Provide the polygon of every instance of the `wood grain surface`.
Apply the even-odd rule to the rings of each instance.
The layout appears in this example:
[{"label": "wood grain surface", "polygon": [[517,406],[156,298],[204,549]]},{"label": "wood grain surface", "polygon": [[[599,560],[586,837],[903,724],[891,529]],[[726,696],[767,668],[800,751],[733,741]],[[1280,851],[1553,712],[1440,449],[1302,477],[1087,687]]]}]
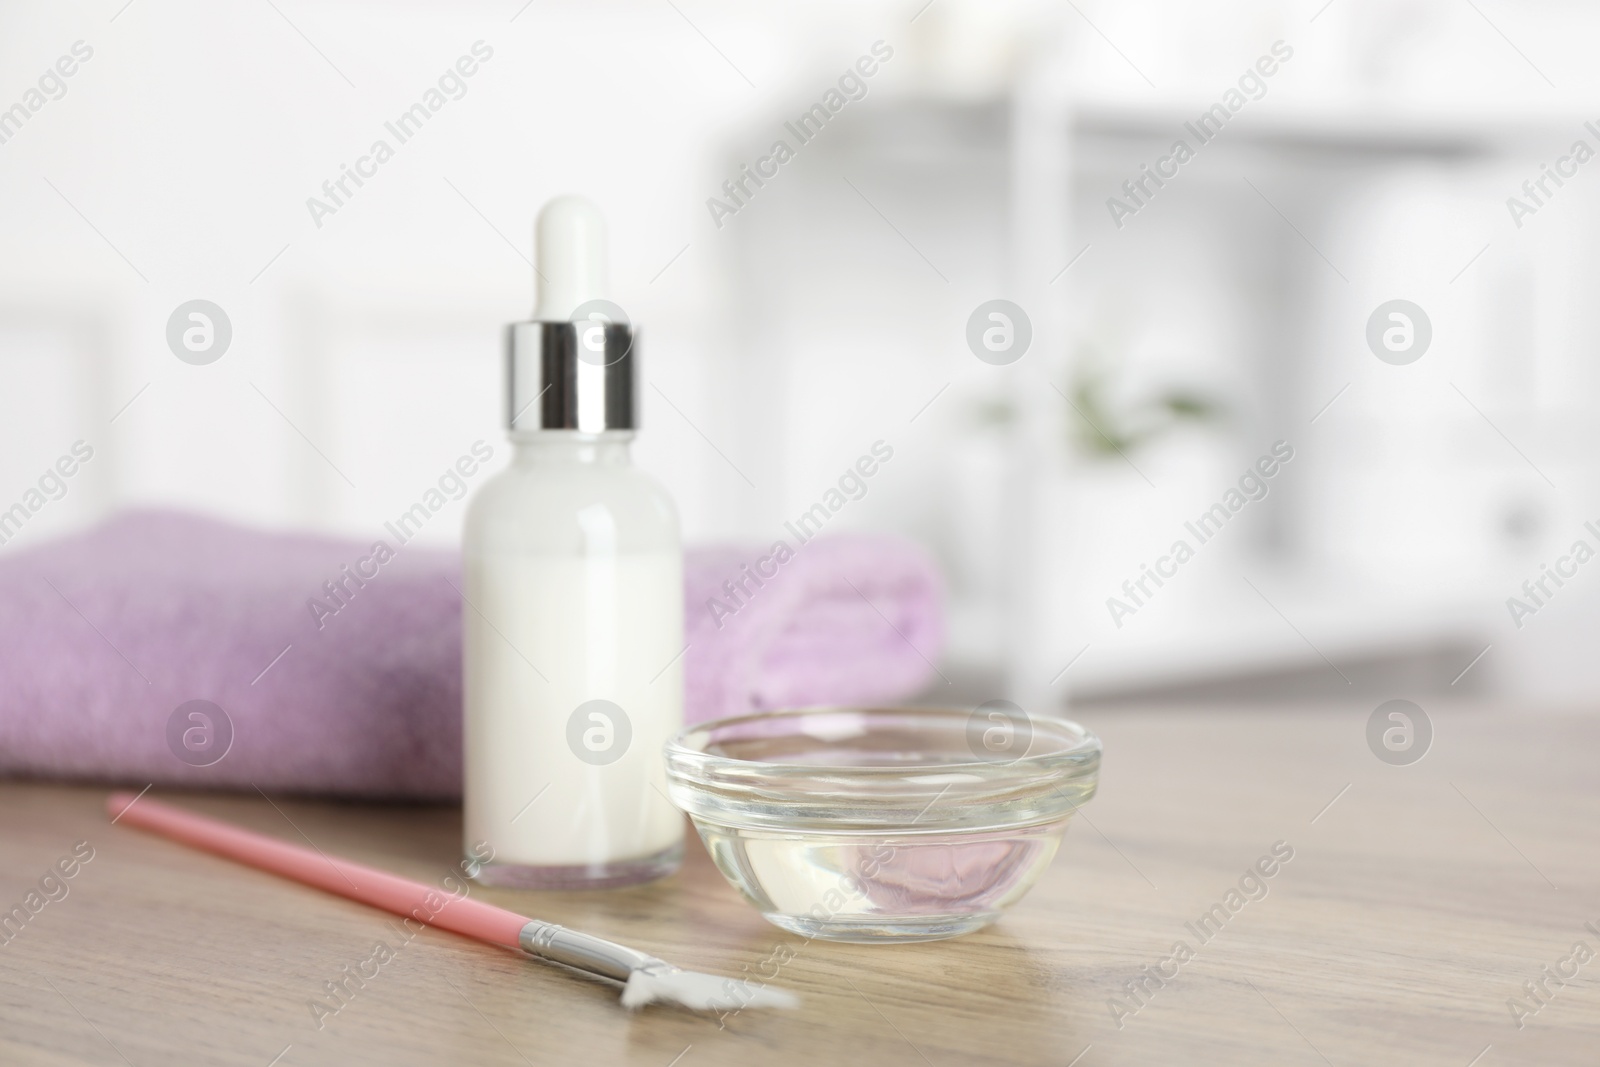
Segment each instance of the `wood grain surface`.
[{"label": "wood grain surface", "polygon": [[[0,1064],[282,1064],[743,1064],[1223,1064],[1594,1065],[1600,1055],[1600,958],[1533,1002],[1522,984],[1557,972],[1579,941],[1599,953],[1600,855],[1600,716],[1431,707],[1435,735],[1429,755],[1411,766],[1387,766],[1366,748],[1364,708],[1117,712],[1089,719],[1107,745],[1102,786],[1040,885],[995,927],[960,940],[897,947],[807,943],[766,924],[718,875],[697,843],[682,873],[651,886],[583,894],[474,890],[485,900],[649,950],[688,967],[735,976],[754,975],[781,945],[793,954],[775,981],[806,998],[795,1013],[748,1011],[722,1021],[655,1007],[631,1016],[618,1005],[618,987],[429,929],[401,948],[319,1028],[309,1004],[396,933],[385,915],[106,821],[103,787],[0,782],[0,909],[11,909],[82,840],[94,854],[0,951]],[[457,809],[154,791],[175,803],[424,880],[441,880],[459,856]],[[1190,928],[1280,841],[1294,854],[1277,868],[1204,943]],[[1124,987],[1148,966],[1175,974],[1134,1001]],[[1507,1001],[1516,996],[1530,1009],[1519,1028]],[[1181,939],[1193,958],[1164,964]]]}]

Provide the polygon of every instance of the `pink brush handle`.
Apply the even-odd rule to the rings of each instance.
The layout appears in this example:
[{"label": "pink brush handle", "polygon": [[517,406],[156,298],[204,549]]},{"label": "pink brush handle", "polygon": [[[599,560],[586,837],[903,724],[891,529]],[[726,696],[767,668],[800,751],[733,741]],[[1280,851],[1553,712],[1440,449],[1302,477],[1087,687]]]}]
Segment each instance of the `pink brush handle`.
[{"label": "pink brush handle", "polygon": [[513,912],[371,868],[243,829],[126,792],[113,793],[107,800],[107,813],[121,821],[271,873],[466,936],[518,949],[519,935],[530,920]]}]

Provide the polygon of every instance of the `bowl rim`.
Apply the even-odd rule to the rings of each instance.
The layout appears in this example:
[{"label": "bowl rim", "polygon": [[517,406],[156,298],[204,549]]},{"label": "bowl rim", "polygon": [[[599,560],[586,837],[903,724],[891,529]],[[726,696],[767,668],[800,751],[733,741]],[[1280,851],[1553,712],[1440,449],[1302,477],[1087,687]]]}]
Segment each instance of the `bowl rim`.
[{"label": "bowl rim", "polygon": [[897,715],[963,716],[970,718],[978,709],[947,705],[923,705],[862,704],[856,705],[809,705],[768,709],[708,720],[683,727],[664,742],[663,751],[671,764],[672,758],[697,764],[720,764],[766,771],[819,774],[828,772],[853,775],[897,777],[934,771],[955,771],[964,769],[1030,766],[1044,767],[1058,761],[1081,759],[1086,753],[1101,754],[1104,745],[1096,733],[1074,720],[1059,715],[1035,716],[1025,713],[1030,723],[1042,721],[1077,734],[1076,742],[1067,747],[1039,753],[1027,752],[1013,759],[987,759],[974,755],[969,760],[911,764],[871,765],[753,760],[715,753],[685,743],[693,735],[754,722],[850,713]]},{"label": "bowl rim", "polygon": [[[979,832],[1063,821],[1096,793],[1103,744],[1091,730],[1065,717],[1029,717],[1030,724],[1046,720],[1063,742],[1046,752],[1009,759],[985,758],[974,753],[971,759],[874,764],[767,761],[727,756],[687,742],[689,738],[755,723],[787,720],[798,723],[813,716],[855,714],[970,722],[978,709],[935,705],[826,705],[782,708],[715,719],[684,728],[663,745],[669,799],[697,822],[787,832]],[[827,745],[826,733],[796,732]]]}]

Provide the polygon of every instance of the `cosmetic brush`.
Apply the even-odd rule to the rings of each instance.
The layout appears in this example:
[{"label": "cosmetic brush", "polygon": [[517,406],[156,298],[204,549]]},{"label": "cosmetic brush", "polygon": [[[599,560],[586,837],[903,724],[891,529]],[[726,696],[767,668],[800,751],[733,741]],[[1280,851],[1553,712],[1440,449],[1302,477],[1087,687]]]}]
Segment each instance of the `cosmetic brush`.
[{"label": "cosmetic brush", "polygon": [[129,793],[119,791],[107,798],[107,812],[114,819],[250,866],[424,923],[624,983],[621,1003],[632,1010],[656,1002],[670,1002],[697,1011],[732,1011],[750,1007],[797,1007],[794,994],[764,986],[744,986],[717,976],[685,970],[637,950],[422,884],[364,865],[330,856]]}]

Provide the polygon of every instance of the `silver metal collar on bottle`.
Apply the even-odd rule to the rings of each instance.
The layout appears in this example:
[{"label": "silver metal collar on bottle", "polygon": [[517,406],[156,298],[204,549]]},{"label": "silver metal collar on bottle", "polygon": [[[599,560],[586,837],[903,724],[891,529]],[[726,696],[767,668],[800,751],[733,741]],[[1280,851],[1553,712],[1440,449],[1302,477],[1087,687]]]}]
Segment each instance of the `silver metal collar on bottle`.
[{"label": "silver metal collar on bottle", "polygon": [[510,431],[571,430],[587,433],[637,429],[634,363],[635,335],[631,325],[586,319],[578,321],[535,321],[512,323],[507,329],[507,426]]}]

